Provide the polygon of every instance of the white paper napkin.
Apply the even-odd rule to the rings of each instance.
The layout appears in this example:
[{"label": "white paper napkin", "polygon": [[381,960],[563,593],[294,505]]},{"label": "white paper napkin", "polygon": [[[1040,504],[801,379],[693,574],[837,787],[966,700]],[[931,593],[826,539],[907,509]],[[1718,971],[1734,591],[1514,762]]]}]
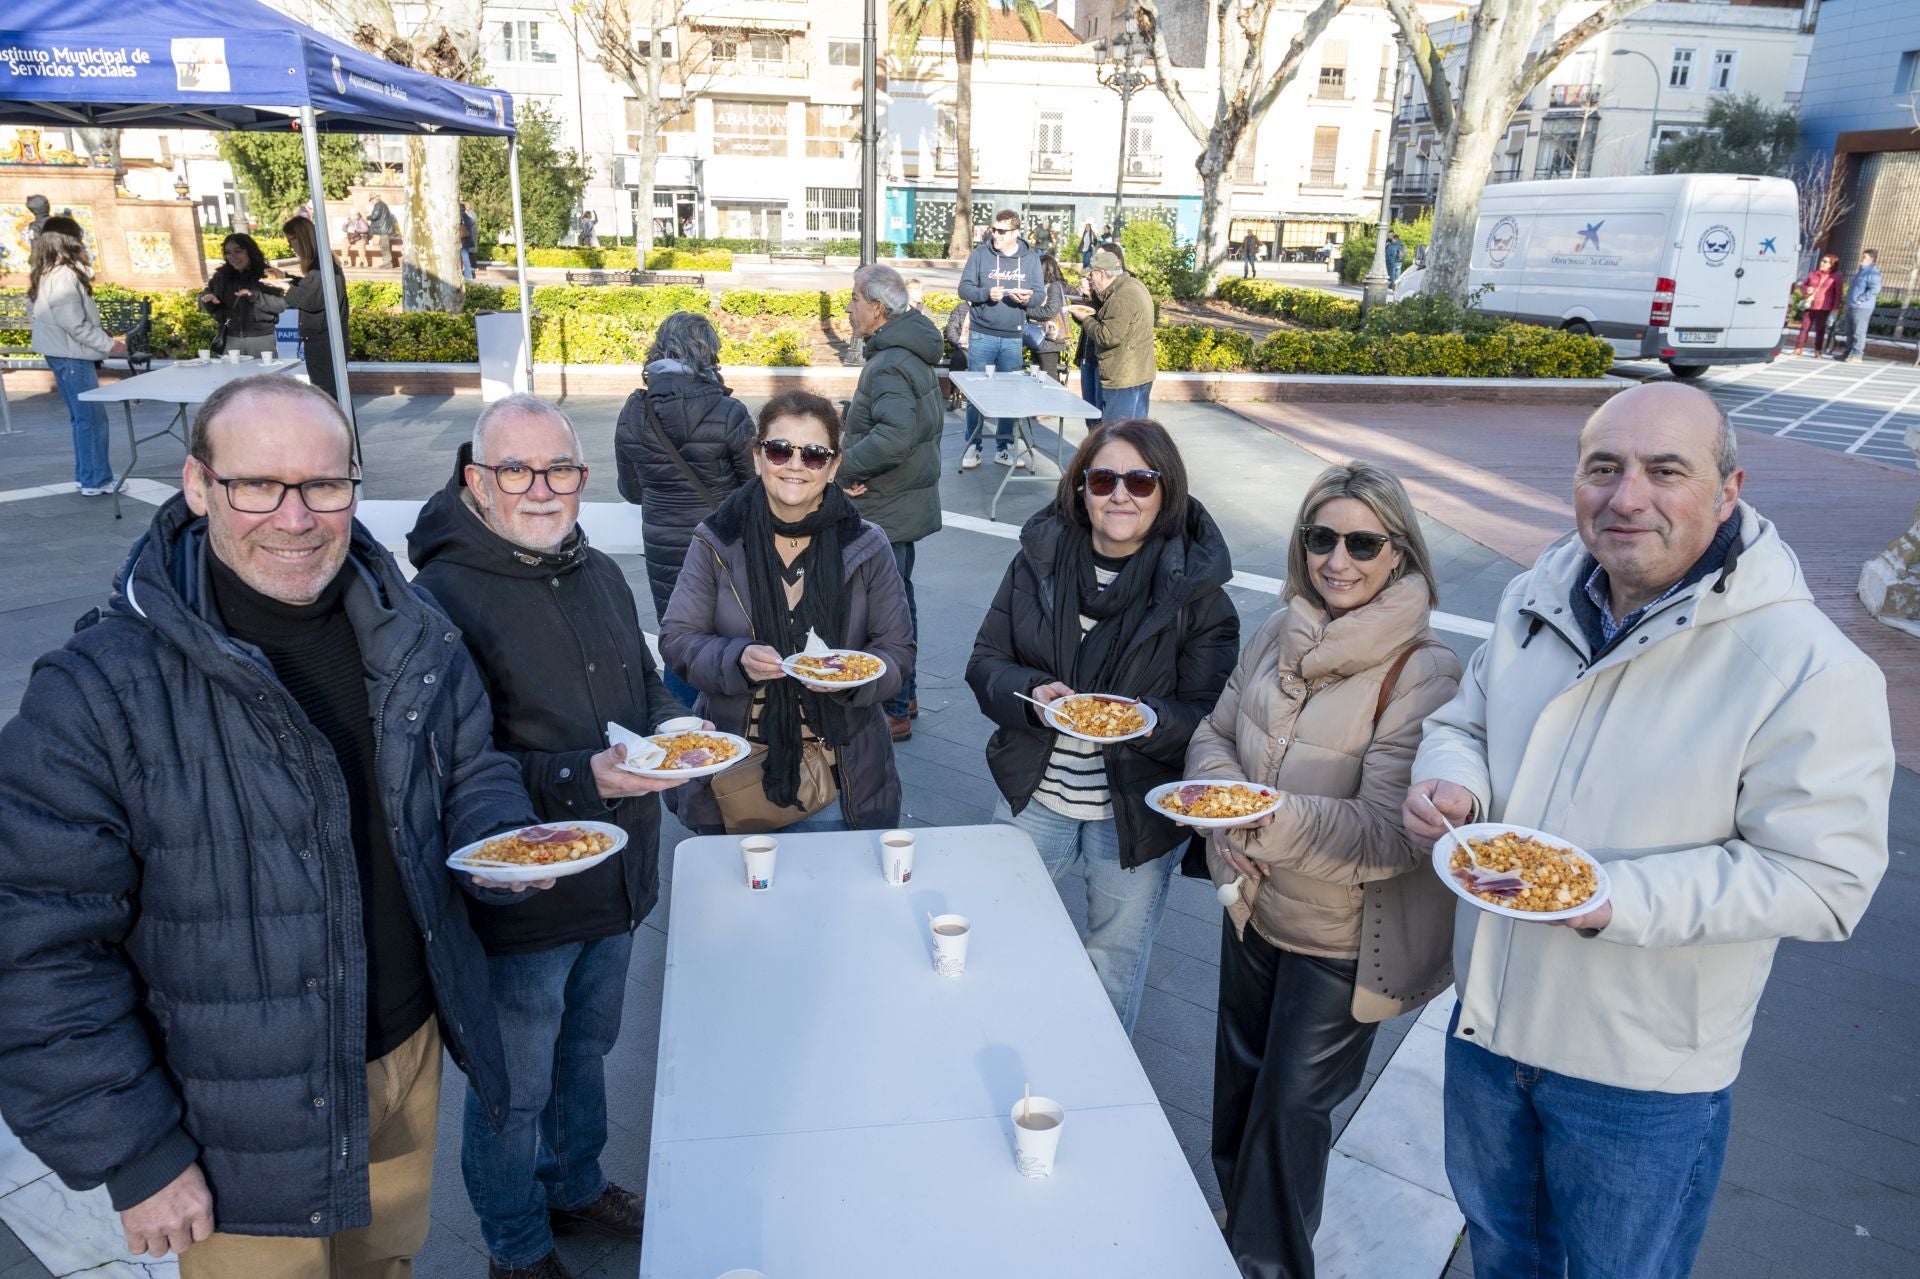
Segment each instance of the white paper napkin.
[{"label": "white paper napkin", "polygon": [[665,750],[646,737],[609,720],[606,727],[609,745],[625,745],[627,754],[625,762],[618,767],[631,772],[657,768],[666,758]]},{"label": "white paper napkin", "polygon": [[824,656],[830,654],[833,650],[811,627],[807,634],[806,642],[801,655],[816,656]]}]

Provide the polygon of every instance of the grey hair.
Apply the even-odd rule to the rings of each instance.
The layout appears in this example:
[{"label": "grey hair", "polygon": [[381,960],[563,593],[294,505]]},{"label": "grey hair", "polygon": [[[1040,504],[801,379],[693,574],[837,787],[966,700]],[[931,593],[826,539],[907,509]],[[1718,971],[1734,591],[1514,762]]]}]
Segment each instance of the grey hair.
[{"label": "grey hair", "polygon": [[486,457],[485,434],[497,419],[512,416],[544,417],[559,423],[567,429],[572,442],[572,454],[576,458],[583,456],[577,430],[569,417],[555,405],[529,393],[516,393],[488,405],[475,421],[470,444],[472,461],[479,462]]},{"label": "grey hair", "polygon": [[705,376],[718,367],[721,339],[708,319],[697,312],[678,311],[663,320],[646,355],[646,363],[673,359],[687,366],[694,374]]},{"label": "grey hair", "polygon": [[912,302],[906,282],[895,269],[883,264],[875,263],[863,267],[855,271],[853,289],[859,296],[882,307],[889,319],[911,310]]}]

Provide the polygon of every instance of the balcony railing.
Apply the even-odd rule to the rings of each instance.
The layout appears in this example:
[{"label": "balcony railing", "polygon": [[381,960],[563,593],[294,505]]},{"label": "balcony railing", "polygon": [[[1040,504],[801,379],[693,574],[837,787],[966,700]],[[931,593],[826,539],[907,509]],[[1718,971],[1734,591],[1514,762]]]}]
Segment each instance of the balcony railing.
[{"label": "balcony railing", "polygon": [[1490,173],[1487,180],[1489,184],[1497,184],[1522,180],[1524,175],[1517,164],[1516,164],[1508,168],[1494,171]]},{"label": "balcony railing", "polygon": [[[940,147],[935,149],[935,174],[957,175],[959,166],[957,148]],[[979,176],[979,156],[976,149],[971,158],[971,168],[973,176]]]},{"label": "balcony railing", "polygon": [[1071,177],[1073,170],[1073,158],[1071,154],[1059,151],[1042,150],[1032,152],[1030,158],[1030,176]]},{"label": "balcony railing", "polygon": [[1559,84],[1550,87],[1548,98],[1549,109],[1581,108],[1597,104],[1600,97],[1600,86],[1596,84]]},{"label": "balcony railing", "polygon": [[1438,177],[1428,174],[1397,176],[1393,193],[1396,200],[1431,200],[1437,192]]},{"label": "balcony railing", "polygon": [[1301,185],[1303,189],[1341,189],[1345,186],[1338,179],[1337,169],[1331,166],[1310,168]]},{"label": "balcony railing", "polygon": [[1251,163],[1236,163],[1231,174],[1232,183],[1237,187],[1257,187],[1263,185],[1263,177],[1264,167]]},{"label": "balcony railing", "polygon": [[1136,153],[1128,156],[1124,165],[1127,178],[1157,179],[1163,175],[1163,161],[1161,156]]},{"label": "balcony railing", "polygon": [[721,75],[782,79],[808,78],[810,72],[809,62],[805,59],[790,59],[780,60],[744,58],[729,59],[717,65]]}]

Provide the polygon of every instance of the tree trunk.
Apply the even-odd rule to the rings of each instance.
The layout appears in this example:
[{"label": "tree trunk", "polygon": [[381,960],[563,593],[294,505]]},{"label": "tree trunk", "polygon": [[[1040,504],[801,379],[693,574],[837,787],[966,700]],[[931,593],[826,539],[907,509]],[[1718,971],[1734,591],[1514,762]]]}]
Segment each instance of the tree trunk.
[{"label": "tree trunk", "polygon": [[459,154],[457,138],[410,135],[407,139],[408,213],[402,268],[402,305],[404,310],[460,312],[465,295],[460,256]]},{"label": "tree trunk", "polygon": [[[656,164],[655,147],[650,145],[641,148],[637,163],[635,196],[638,214],[635,225],[636,247],[635,266],[645,267],[647,254],[653,248],[653,206]],[[675,223],[671,234],[678,237],[677,210],[671,216]],[[653,111],[645,113],[651,127]]]},{"label": "tree trunk", "polygon": [[1434,211],[1434,225],[1428,252],[1428,270],[1422,292],[1445,296],[1464,305],[1479,208],[1494,152],[1502,135],[1487,129],[1477,129],[1461,135],[1450,149]]},{"label": "tree trunk", "polygon": [[1206,147],[1196,165],[1202,184],[1202,199],[1195,265],[1205,296],[1212,296],[1215,287],[1214,274],[1227,259],[1231,218],[1232,191],[1229,176],[1239,136],[1217,126],[1209,136]]},{"label": "tree trunk", "polygon": [[973,185],[971,140],[973,35],[970,19],[960,16],[954,23],[954,47],[956,62],[956,194],[955,211],[948,249],[950,257],[965,258],[972,250],[972,193]]},{"label": "tree trunk", "polygon": [[[662,0],[650,0],[648,12],[649,30],[644,91],[636,94],[642,104],[643,133],[635,189],[635,266],[644,268],[647,254],[653,246],[653,220],[655,161],[661,118],[661,52]],[[676,25],[674,31],[676,51],[685,52],[680,46],[685,31]],[[679,229],[676,208],[670,235],[677,237]]]},{"label": "tree trunk", "polygon": [[1478,213],[1496,149],[1527,90],[1522,77],[1533,32],[1532,11],[1525,0],[1484,0],[1473,20],[1474,37],[1445,148],[1441,185],[1436,202],[1425,293],[1444,295],[1464,305]]}]

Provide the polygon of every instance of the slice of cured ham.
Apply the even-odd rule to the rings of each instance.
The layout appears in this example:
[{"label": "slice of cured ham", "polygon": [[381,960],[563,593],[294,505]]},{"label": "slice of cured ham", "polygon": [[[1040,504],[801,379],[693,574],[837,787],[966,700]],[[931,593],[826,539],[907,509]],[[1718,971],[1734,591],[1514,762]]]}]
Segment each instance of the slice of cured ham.
[{"label": "slice of cured ham", "polygon": [[577,833],[563,828],[540,826],[526,828],[519,833],[519,838],[524,842],[532,844],[553,843],[561,844],[573,842],[578,837]]}]

